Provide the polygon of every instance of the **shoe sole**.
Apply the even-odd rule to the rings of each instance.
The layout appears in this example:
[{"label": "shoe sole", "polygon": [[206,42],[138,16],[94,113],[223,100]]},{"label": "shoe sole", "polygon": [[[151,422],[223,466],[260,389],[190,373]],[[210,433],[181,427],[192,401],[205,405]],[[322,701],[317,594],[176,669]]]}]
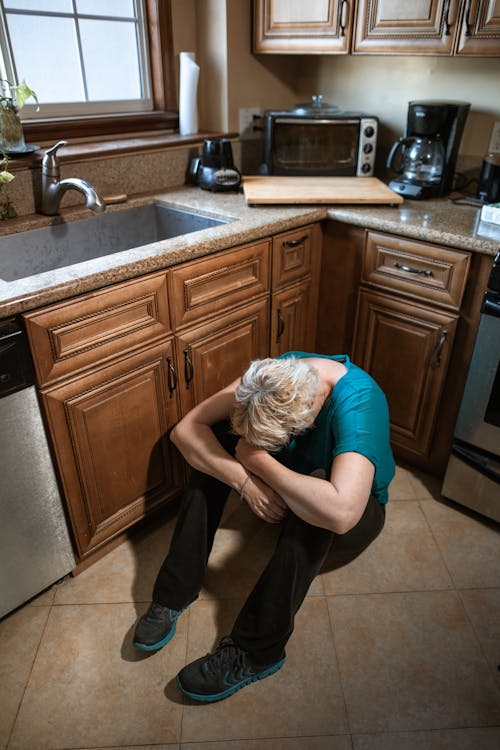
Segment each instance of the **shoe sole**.
[{"label": "shoe sole", "polygon": [[161,640],[153,644],[148,645],[141,643],[137,641],[133,641],[133,646],[138,649],[146,651],[155,651],[160,649],[166,645],[173,637],[175,635],[177,622],[178,618],[183,610],[179,614],[174,621],[171,629],[165,637]]},{"label": "shoe sole", "polygon": [[245,679],[226,690],[220,693],[207,695],[194,693],[184,688],[178,676],[177,677],[177,682],[181,691],[189,697],[195,700],[203,702],[215,702],[227,698],[244,687],[256,681],[261,680],[275,673],[282,667],[285,662],[285,657],[283,659],[259,673]]}]

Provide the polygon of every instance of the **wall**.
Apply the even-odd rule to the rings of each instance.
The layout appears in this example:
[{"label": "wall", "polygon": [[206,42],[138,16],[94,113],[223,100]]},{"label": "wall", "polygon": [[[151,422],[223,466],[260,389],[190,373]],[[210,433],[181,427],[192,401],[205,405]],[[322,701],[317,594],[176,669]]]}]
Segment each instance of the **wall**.
[{"label": "wall", "polygon": [[472,59],[408,56],[253,55],[251,51],[252,0],[172,0],[174,9],[174,40],[185,35],[185,28],[195,28],[200,66],[200,126],[206,128],[239,131],[239,108],[257,107],[261,109],[287,107],[321,92],[327,100],[345,109],[359,109],[378,115],[381,124],[380,149],[382,157],[393,140],[403,132],[408,102],[413,99],[440,98],[470,102],[472,106],[459,152],[479,163],[487,149],[493,122],[500,119],[500,58],[476,58]]}]

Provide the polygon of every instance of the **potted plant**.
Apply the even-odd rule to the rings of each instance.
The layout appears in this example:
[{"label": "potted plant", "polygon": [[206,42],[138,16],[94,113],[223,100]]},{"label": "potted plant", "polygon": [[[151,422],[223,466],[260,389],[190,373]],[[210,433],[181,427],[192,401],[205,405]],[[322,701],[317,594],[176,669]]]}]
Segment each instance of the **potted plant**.
[{"label": "potted plant", "polygon": [[14,207],[11,203],[8,196],[3,197],[2,194],[4,187],[14,179],[14,175],[7,170],[8,162],[8,157],[4,154],[2,159],[0,159],[0,220],[11,218],[13,218],[17,215]]},{"label": "potted plant", "polygon": [[33,98],[38,104],[38,100],[34,91],[27,85],[25,81],[18,85],[11,84],[8,80],[2,79],[0,82],[0,151],[7,152],[12,154],[18,152],[23,153],[26,149],[22,125],[19,116],[19,111],[24,105],[29,98]]}]

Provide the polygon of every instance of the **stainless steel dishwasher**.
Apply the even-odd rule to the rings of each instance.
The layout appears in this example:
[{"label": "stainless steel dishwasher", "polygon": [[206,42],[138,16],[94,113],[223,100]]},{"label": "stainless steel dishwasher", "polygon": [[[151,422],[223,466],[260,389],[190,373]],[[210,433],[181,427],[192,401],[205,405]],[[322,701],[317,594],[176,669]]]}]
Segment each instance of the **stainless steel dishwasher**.
[{"label": "stainless steel dishwasher", "polygon": [[0,618],[71,571],[76,565],[67,525],[34,384],[32,363],[26,333],[15,319],[0,323]]}]

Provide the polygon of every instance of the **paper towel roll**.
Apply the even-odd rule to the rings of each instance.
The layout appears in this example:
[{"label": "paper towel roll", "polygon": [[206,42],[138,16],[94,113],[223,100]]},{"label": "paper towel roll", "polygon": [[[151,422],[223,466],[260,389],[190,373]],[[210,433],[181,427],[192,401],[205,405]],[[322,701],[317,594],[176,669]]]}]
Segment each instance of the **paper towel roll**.
[{"label": "paper towel roll", "polygon": [[179,129],[181,135],[185,135],[198,132],[198,122],[197,91],[200,67],[195,63],[195,56],[193,52],[179,52],[180,72],[179,95]]}]

